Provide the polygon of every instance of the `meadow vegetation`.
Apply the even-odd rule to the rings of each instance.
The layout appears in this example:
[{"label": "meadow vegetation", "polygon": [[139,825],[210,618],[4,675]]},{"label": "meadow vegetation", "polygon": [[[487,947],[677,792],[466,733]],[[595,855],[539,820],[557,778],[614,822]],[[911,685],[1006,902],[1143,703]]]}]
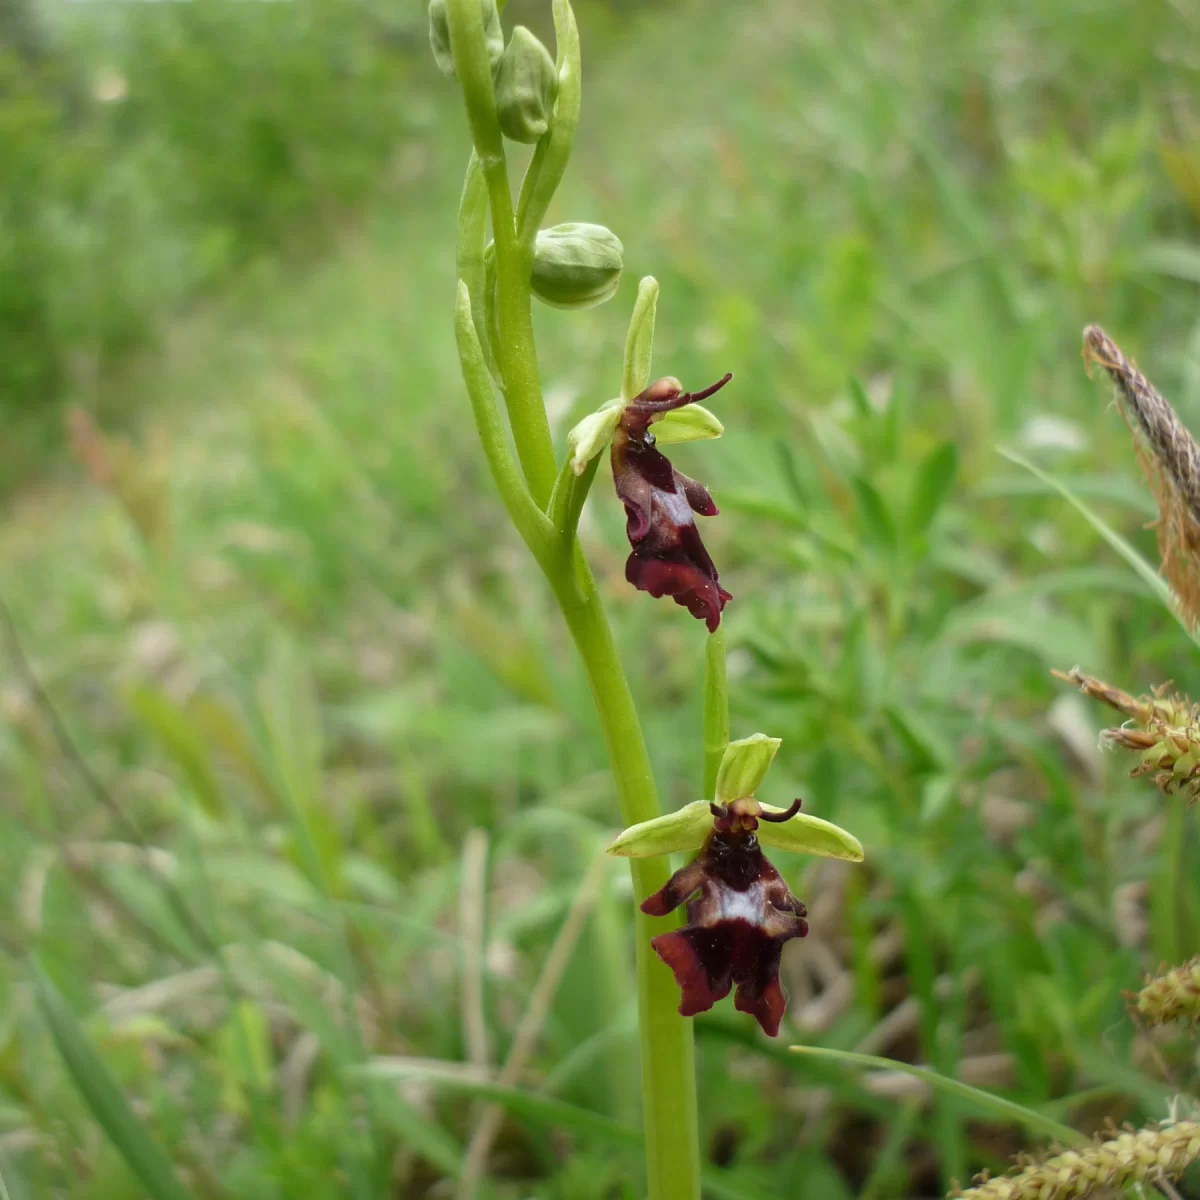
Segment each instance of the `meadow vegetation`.
[{"label": "meadow vegetation", "polygon": [[[95,1115],[120,1100],[76,1085],[102,1062],[129,1104],[127,1136],[194,1197],[452,1196],[486,1100],[502,1102],[481,1196],[624,1200],[642,1195],[629,877],[599,853],[616,831],[616,809],[590,699],[554,605],[497,503],[470,421],[452,340],[454,225],[467,134],[456,96],[430,61],[418,2],[89,3],[33,9],[35,34],[0,27],[0,206],[0,596],[13,615],[0,678],[0,1197],[134,1198],[146,1190]],[[704,529],[725,586],[733,736],[764,728],[784,739],[764,798],[851,828],[868,850],[864,866],[778,858],[813,927],[783,958],[791,1005],[777,1044],[726,1004],[695,1020],[706,1195],[726,1197],[930,1198],[1049,1139],[903,1071],[786,1052],[796,1043],[926,1065],[1086,1134],[1183,1112],[1199,1088],[1195,1041],[1182,1024],[1148,1032],[1126,1007],[1147,972],[1200,953],[1200,826],[1186,796],[1165,796],[1096,744],[1106,714],[1049,672],[1081,670],[1137,694],[1163,682],[1200,697],[1197,645],[1079,503],[1155,565],[1154,506],[1104,382],[1084,374],[1080,330],[1099,321],[1200,431],[1200,17],[1183,2],[964,5],[945,0],[580,3],[586,88],[573,165],[548,219],[604,222],[625,242],[626,277],[615,299],[587,313],[535,313],[555,439],[614,394],[638,275],[660,280],[655,369],[698,384],[736,372],[713,406],[727,427],[722,442],[675,452],[711,488],[722,513]],[[581,526],[640,708],[664,808],[701,796],[703,627],[624,583],[623,513],[601,474]],[[504,15],[552,43],[547,4],[512,0]],[[97,784],[72,759],[35,677]]]}]

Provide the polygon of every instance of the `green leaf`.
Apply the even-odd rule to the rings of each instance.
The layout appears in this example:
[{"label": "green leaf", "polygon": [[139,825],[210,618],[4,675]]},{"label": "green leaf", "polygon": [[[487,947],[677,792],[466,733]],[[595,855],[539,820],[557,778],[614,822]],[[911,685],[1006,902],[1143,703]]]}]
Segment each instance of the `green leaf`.
[{"label": "green leaf", "polygon": [[914,485],[907,516],[907,529],[910,534],[916,536],[924,534],[929,528],[949,493],[958,469],[958,449],[952,441],[945,441],[931,451],[920,465]]},{"label": "green leaf", "polygon": [[1068,487],[1021,456],[1007,449],[1000,448],[1001,455],[1027,470],[1064,497],[1092,526],[1096,531],[1130,566],[1143,580],[1194,642],[1200,645],[1200,631],[1192,632],[1181,616],[1176,597],[1169,585],[1151,565],[1131,545],[1079,499]]},{"label": "green leaf", "polygon": [[607,853],[620,857],[641,858],[696,850],[702,846],[712,826],[713,819],[708,801],[697,801],[671,813],[632,826],[623,831],[608,848]]},{"label": "green leaf", "polygon": [[857,377],[851,376],[848,383],[848,392],[858,418],[865,421],[869,421],[873,418],[874,414],[870,399],[864,386]]},{"label": "green leaf", "polygon": [[1033,1110],[923,1067],[875,1056],[823,1047],[789,1046],[791,1053],[837,1060],[849,1065],[900,1072],[918,1078],[932,1087],[966,1102],[1002,1121],[1018,1123],[1033,1132],[1048,1137],[1068,1146],[1085,1146],[1091,1143],[1084,1135]]},{"label": "green leaf", "polygon": [[459,211],[457,247],[457,269],[459,279],[466,285],[470,299],[470,307],[484,356],[490,367],[495,363],[487,328],[485,299],[487,281],[486,277],[485,254],[488,207],[486,181],[477,155],[472,151],[467,169]]},{"label": "green leaf", "polygon": [[866,540],[885,550],[893,549],[896,544],[895,525],[878,490],[864,477],[858,476],[851,481],[858,505],[862,526]]},{"label": "green leaf", "polygon": [[[801,813],[782,823],[759,822],[757,832],[758,840],[765,847],[796,853],[815,855],[856,862],[864,860],[864,852],[861,843],[852,835],[838,826],[819,818]],[[770,814],[786,811],[763,803],[762,809]]]},{"label": "green leaf", "polygon": [[662,445],[718,438],[724,433],[724,426],[713,413],[699,404],[690,404],[684,407],[666,413],[654,422],[652,432],[657,443]]},{"label": "green leaf", "polygon": [[171,1160],[135,1116],[117,1082],[86,1036],[74,1013],[35,958],[31,968],[38,1004],[69,1074],[93,1116],[122,1158],[137,1177],[153,1200],[187,1200],[188,1195],[176,1178]]},{"label": "green leaf", "polygon": [[768,737],[760,732],[749,737],[731,742],[727,746],[718,771],[716,785],[716,799],[718,803],[728,803],[734,800],[755,795],[765,776],[781,743],[781,739]]},{"label": "green leaf", "polygon": [[1160,241],[1151,243],[1146,247],[1141,256],[1142,265],[1150,271],[1167,276],[1193,283],[1200,283],[1200,246],[1181,241]]},{"label": "green leaf", "polygon": [[622,400],[627,402],[640,393],[648,386],[651,368],[659,284],[653,276],[645,276],[640,282],[627,336],[624,355],[621,396]]},{"label": "green leaf", "polygon": [[167,696],[153,689],[139,686],[132,689],[128,697],[129,706],[142,723],[154,733],[185,776],[195,797],[208,816],[218,819],[226,814],[226,806],[221,790],[213,773],[206,744],[192,722]]}]

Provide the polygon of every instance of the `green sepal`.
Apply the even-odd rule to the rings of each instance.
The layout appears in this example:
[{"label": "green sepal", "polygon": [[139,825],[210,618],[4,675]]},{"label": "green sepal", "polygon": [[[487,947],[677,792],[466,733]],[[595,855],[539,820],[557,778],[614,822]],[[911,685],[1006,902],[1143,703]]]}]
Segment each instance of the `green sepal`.
[{"label": "green sepal", "polygon": [[675,811],[632,826],[623,831],[608,848],[607,853],[620,857],[641,858],[697,850],[702,846],[712,828],[713,818],[708,802],[696,801]]},{"label": "green sepal", "polygon": [[628,401],[648,387],[652,357],[659,284],[652,275],[641,278],[628,332],[624,355],[622,382],[622,399]]},{"label": "green sepal", "polygon": [[[858,862],[864,859],[863,847],[855,837],[835,824],[807,814],[799,813],[783,823],[759,822],[756,834],[761,845],[773,849]],[[775,813],[786,811],[770,805],[760,804],[765,813]]]},{"label": "green sepal", "polygon": [[738,799],[754,796],[762,782],[781,743],[781,739],[768,737],[760,732],[749,737],[730,742],[727,746],[718,770],[715,800],[722,805]]},{"label": "green sepal", "polygon": [[[713,817],[708,802],[698,800],[676,811],[630,827],[622,832],[607,849],[608,853],[618,857],[641,858],[696,851],[701,848],[712,829]],[[760,844],[773,849],[856,862],[864,859],[862,844],[851,834],[830,822],[805,814],[799,814],[782,823],[759,822],[757,832]],[[785,811],[774,806],[762,805],[764,812],[775,813]]]},{"label": "green sepal", "polygon": [[656,442],[661,445],[719,438],[724,432],[724,426],[715,415],[699,404],[689,404],[684,407],[669,411],[653,422],[652,432]]}]

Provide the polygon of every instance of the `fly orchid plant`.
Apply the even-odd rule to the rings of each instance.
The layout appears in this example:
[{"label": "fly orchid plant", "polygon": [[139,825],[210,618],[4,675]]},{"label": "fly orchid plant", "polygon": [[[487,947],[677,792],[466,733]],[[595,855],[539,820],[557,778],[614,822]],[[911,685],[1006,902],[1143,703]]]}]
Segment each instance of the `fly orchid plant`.
[{"label": "fly orchid plant", "polygon": [[[569,0],[553,0],[557,58],[521,26],[506,39],[496,0],[431,0],[430,40],[438,66],[461,87],[473,144],[458,219],[456,336],[463,376],[486,460],[506,510],[552,589],[586,670],[612,768],[624,831],[609,850],[630,860],[636,898],[637,984],[647,1177],[650,1200],[699,1200],[700,1162],[691,1014],[706,1010],[736,987],[735,1007],[754,1016],[768,1036],[777,1034],[787,1005],[778,974],[783,943],[806,934],[805,909],[764,854],[762,847],[861,861],[863,848],[849,833],[800,811],[799,800],[783,810],[763,805],[754,796],[780,743],[761,734],[729,743],[721,616],[729,600],[694,518],[718,515],[707,488],[676,470],[661,447],[722,435],[721,422],[699,403],[730,383],[730,375],[693,394],[672,376],[649,381],[659,285],[650,276],[641,281],[627,338],[619,395],[572,428],[561,463],[556,455],[543,402],[531,313],[532,298],[566,311],[591,307],[614,296],[624,267],[622,242],[604,226],[577,222],[542,228],[543,219],[566,170],[581,107],[580,40]],[[663,816],[640,723],[592,573],[577,539],[578,520],[605,450],[609,451],[617,497],[625,508],[630,549],[625,578],[652,597],[669,597],[707,626],[704,746],[705,798]],[[509,187],[506,141],[534,146],[516,199]],[[696,851],[693,861],[672,874],[668,855]]]}]

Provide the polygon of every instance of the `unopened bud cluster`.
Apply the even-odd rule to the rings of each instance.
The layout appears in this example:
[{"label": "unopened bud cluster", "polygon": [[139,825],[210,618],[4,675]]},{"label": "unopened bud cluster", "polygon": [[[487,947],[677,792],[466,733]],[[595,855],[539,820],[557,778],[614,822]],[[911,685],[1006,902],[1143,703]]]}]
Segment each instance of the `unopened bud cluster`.
[{"label": "unopened bud cluster", "polygon": [[956,1193],[963,1200],[1059,1200],[1113,1194],[1133,1184],[1154,1184],[1161,1180],[1177,1178],[1200,1157],[1200,1121],[1182,1121],[1123,1132],[1112,1138],[1081,1149],[1064,1151],[1041,1162],[1027,1165],[1013,1175],[982,1180],[970,1189]]},{"label": "unopened bud cluster", "polygon": [[1124,712],[1129,719],[1122,725],[1104,730],[1099,737],[1102,747],[1128,750],[1139,754],[1139,763],[1130,772],[1131,776],[1152,775],[1155,783],[1167,794],[1180,794],[1193,803],[1200,798],[1200,707],[1185,697],[1157,694],[1136,698],[1074,668],[1068,673],[1055,672],[1056,676],[1073,684],[1086,694]]},{"label": "unopened bud cluster", "polygon": [[1150,1024],[1157,1025],[1180,1021],[1200,1026],[1200,955],[1190,961],[1155,978],[1150,978],[1135,999],[1137,1012]]},{"label": "unopened bud cluster", "polygon": [[[481,21],[493,79],[496,119],[504,136],[514,142],[529,144],[552,140],[560,82],[559,67],[542,42],[527,28],[516,25],[506,47],[497,0],[480,0]],[[624,248],[619,238],[603,225],[572,222],[541,230],[536,235],[530,283],[533,295],[550,306],[565,309],[584,309],[603,303],[616,293],[624,267]],[[429,0],[429,31],[432,50],[437,66],[449,77],[456,76],[447,0]],[[494,271],[494,249],[488,249]],[[495,286],[494,274],[488,286]]]}]

